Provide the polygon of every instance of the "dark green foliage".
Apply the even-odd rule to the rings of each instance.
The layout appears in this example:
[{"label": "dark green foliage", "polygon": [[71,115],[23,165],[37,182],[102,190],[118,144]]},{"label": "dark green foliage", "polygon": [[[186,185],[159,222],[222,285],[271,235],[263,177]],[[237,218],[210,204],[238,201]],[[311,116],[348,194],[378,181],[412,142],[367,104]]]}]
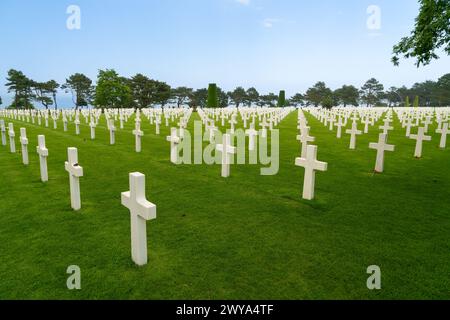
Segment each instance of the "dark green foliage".
[{"label": "dark green foliage", "polygon": [[218,106],[218,100],[217,85],[213,83],[212,83],[208,85],[207,104],[206,106],[209,108],[217,108]]},{"label": "dark green foliage", "polygon": [[92,85],[92,80],[83,74],[79,73],[74,73],[76,74],[71,75],[61,87],[63,89],[67,92],[71,92],[73,101],[77,109],[83,106],[88,106],[92,101],[94,92],[94,88]]},{"label": "dark green foliage", "polygon": [[450,54],[450,0],[419,0],[420,6],[420,11],[415,23],[415,27],[410,36],[402,38],[400,42],[394,47],[392,60],[395,65],[399,64],[400,55],[406,58],[415,58],[417,67],[428,64],[434,59],[439,58],[435,51],[442,47],[446,53]]},{"label": "dark green foliage", "polygon": [[286,95],[284,90],[281,90],[279,94],[278,99],[277,107],[285,107],[286,105]]}]

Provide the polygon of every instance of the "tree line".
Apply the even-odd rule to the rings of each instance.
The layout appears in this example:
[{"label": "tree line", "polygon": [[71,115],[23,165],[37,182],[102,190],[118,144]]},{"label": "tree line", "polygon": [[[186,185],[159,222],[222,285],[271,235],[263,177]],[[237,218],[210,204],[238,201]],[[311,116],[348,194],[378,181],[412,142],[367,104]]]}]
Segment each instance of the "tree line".
[{"label": "tree line", "polygon": [[[58,108],[56,96],[60,90],[71,94],[75,109],[91,105],[100,108],[145,108],[157,105],[165,106],[170,103],[178,106],[201,107],[208,107],[208,89],[204,88],[196,90],[188,87],[179,87],[173,88],[167,83],[152,79],[140,73],[130,78],[122,77],[114,69],[99,70],[96,84],[84,74],[76,73],[67,78],[65,82],[60,84],[53,80],[41,82],[30,79],[23,72],[12,69],[8,71],[6,87],[14,97],[8,108],[27,109],[35,108],[33,103],[38,103],[47,108]],[[254,105],[262,107],[299,106],[322,106],[328,108],[335,106],[419,106],[450,106],[450,74],[446,74],[436,81],[427,81],[415,84],[410,88],[404,87],[391,87],[386,90],[378,80],[371,78],[359,89],[352,85],[345,85],[335,90],[329,89],[323,81],[318,82],[304,93],[296,93],[289,99],[285,99],[283,90],[279,95],[273,93],[261,94],[253,87],[246,89],[238,87],[232,91],[227,92],[215,86],[216,107],[225,107],[232,105],[237,107]],[[0,96],[0,106],[2,101]]]}]

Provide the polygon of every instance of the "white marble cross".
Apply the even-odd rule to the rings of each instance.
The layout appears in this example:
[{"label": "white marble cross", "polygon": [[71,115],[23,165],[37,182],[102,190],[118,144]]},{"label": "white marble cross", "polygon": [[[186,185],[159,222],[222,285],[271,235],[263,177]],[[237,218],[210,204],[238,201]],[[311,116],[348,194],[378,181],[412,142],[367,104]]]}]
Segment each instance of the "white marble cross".
[{"label": "white marble cross", "polygon": [[369,124],[371,124],[371,120],[370,120],[369,116],[366,116],[362,121],[362,122],[365,126],[364,127],[364,132],[366,135],[369,131]]},{"label": "white marble cross", "polygon": [[222,165],[221,176],[226,178],[230,176],[230,170],[231,156],[236,153],[236,148],[231,145],[231,138],[230,134],[224,134],[222,138],[222,144],[217,144],[216,146],[216,150],[222,153],[221,162]]},{"label": "white marble cross", "polygon": [[339,115],[338,121],[336,125],[338,128],[337,127],[337,132],[336,136],[339,140],[341,138],[342,132],[342,126],[344,125],[341,117]]},{"label": "white marble cross", "polygon": [[409,137],[411,132],[411,128],[413,124],[411,118],[408,118],[406,121],[404,126],[406,127],[406,137]]},{"label": "white marble cross", "polygon": [[449,125],[449,123],[444,123],[441,129],[437,129],[436,132],[436,133],[441,134],[440,144],[440,148],[445,149],[446,147],[447,135],[450,134]]},{"label": "white marble cross", "polygon": [[114,120],[112,117],[109,121],[110,140],[110,145],[114,145],[115,143],[115,133],[116,129],[114,124]]},{"label": "white marble cross", "polygon": [[69,173],[70,185],[71,205],[72,209],[76,211],[81,209],[81,202],[80,189],[79,178],[83,176],[83,169],[78,163],[78,155],[77,148],[68,148],[68,161],[65,162],[65,170]]},{"label": "white marble cross", "polygon": [[8,132],[10,144],[10,151],[11,153],[15,153],[16,152],[15,139],[15,135],[13,123],[9,123],[8,126],[9,128]]},{"label": "white marble cross", "polygon": [[306,158],[296,158],[295,163],[296,166],[300,166],[305,168],[304,182],[303,187],[303,199],[310,200],[314,200],[315,178],[315,170],[323,171],[327,170],[327,162],[321,162],[317,160],[317,146],[310,145],[307,147]]},{"label": "white marble cross", "polygon": [[177,128],[171,128],[171,135],[166,138],[170,143],[170,161],[175,164],[178,164],[178,144],[180,143],[180,139],[177,135]]},{"label": "white marble cross", "polygon": [[381,173],[384,171],[384,155],[385,151],[389,151],[393,152],[395,150],[395,146],[387,144],[387,137],[385,134],[381,133],[379,135],[379,139],[378,143],[370,143],[368,148],[372,149],[377,150],[376,162],[375,169],[376,172]]},{"label": "white marble cross", "polygon": [[43,135],[39,135],[38,137],[38,141],[37,152],[39,156],[40,163],[40,167],[41,181],[43,182],[47,182],[48,180],[47,161],[48,153],[48,149],[46,148],[45,141],[45,136]]},{"label": "white marble cross", "polygon": [[1,120],[0,121],[0,127],[2,143],[3,146],[6,146],[7,142],[6,135],[6,129],[5,124],[3,119]]},{"label": "white marble cross", "polygon": [[130,191],[124,192],[121,195],[121,203],[130,210],[131,228],[131,245],[132,259],[137,265],[142,266],[148,263],[147,252],[147,243],[146,222],[147,220],[156,219],[156,205],[146,200],[145,193],[145,175],[137,172],[135,173],[130,173],[129,177]]},{"label": "white marble cross", "polygon": [[235,130],[235,125],[237,124],[236,117],[234,116],[232,116],[231,120],[229,122],[231,126],[230,131],[231,134],[234,134]]},{"label": "white marble cross", "polygon": [[423,141],[431,141],[431,136],[426,136],[425,133],[425,128],[423,127],[419,127],[418,129],[418,133],[417,135],[413,134],[410,135],[410,139],[412,139],[416,140],[415,155],[413,155],[417,158],[419,158],[423,155],[422,154]]},{"label": "white marble cross", "polygon": [[63,131],[66,132],[67,132],[67,127],[68,121],[66,117],[67,116],[63,116]]},{"label": "white marble cross", "polygon": [[301,150],[301,158],[306,158],[307,149],[308,145],[308,142],[313,142],[315,141],[315,137],[309,136],[309,127],[303,127],[301,135],[300,135],[297,136],[297,140],[301,142],[302,145]]},{"label": "white marble cross", "polygon": [[135,150],[137,153],[141,152],[141,138],[144,134],[144,133],[140,128],[140,121],[136,121],[135,126],[135,130],[133,130],[133,135],[135,135]]},{"label": "white marble cross", "polygon": [[161,120],[160,118],[156,118],[155,121],[155,134],[158,135],[160,134],[160,126]]},{"label": "white marble cross", "polygon": [[394,129],[394,128],[390,126],[390,121],[391,120],[387,119],[385,120],[384,121],[384,125],[379,127],[382,131],[383,129],[383,133],[386,137],[388,135],[389,131]]},{"label": "white marble cross", "polygon": [[74,122],[76,129],[76,135],[79,135],[80,133],[80,122],[78,113],[77,112],[76,117]]},{"label": "white marble cross", "polygon": [[254,151],[256,146],[256,139],[255,139],[258,135],[258,131],[256,131],[254,127],[254,123],[250,123],[250,128],[245,131],[245,134],[249,136],[249,151]]},{"label": "white marble cross", "polygon": [[22,154],[23,165],[27,165],[29,164],[28,149],[28,140],[26,132],[26,128],[20,128],[20,139]]},{"label": "white marble cross", "polygon": [[89,125],[90,127],[90,135],[92,140],[94,140],[96,136],[96,131],[95,133],[96,125],[95,121],[92,117]]},{"label": "white marble cross", "polygon": [[346,133],[351,135],[350,144],[349,148],[353,150],[354,149],[356,148],[356,136],[362,134],[362,131],[358,130],[357,128],[357,124],[358,123],[354,122],[352,124],[352,129],[350,130],[346,130]]},{"label": "white marble cross", "polygon": [[426,116],[426,118],[424,122],[423,121],[424,125],[424,133],[427,133],[428,131],[428,126],[432,123],[431,118],[431,116]]}]

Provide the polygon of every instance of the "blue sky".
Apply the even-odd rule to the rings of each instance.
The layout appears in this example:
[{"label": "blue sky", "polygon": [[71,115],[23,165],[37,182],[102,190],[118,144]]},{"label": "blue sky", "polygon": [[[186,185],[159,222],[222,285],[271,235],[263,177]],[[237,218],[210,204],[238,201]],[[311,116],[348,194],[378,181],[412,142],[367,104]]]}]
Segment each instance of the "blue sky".
[{"label": "blue sky", "polygon": [[[390,62],[392,47],[400,38],[409,34],[418,11],[417,0],[319,0],[313,1],[291,0],[59,0],[0,0],[0,7],[0,94],[5,99],[5,77],[8,69],[15,68],[36,80],[54,79],[61,83],[70,73],[81,72],[95,79],[99,68],[113,68],[126,77],[140,72],[175,86],[205,87],[211,81],[228,90],[238,86],[254,86],[261,92],[277,92],[284,88],[289,95],[304,91],[320,79],[333,89],[345,84],[360,86],[371,77],[376,77],[387,87],[394,85],[410,85],[415,82],[438,78],[450,70],[450,58],[446,56],[426,67],[417,70],[413,61],[402,61],[401,67],[394,67]],[[81,30],[68,30],[66,26],[67,15],[66,10],[69,5],[78,5],[81,10]],[[381,10],[381,30],[367,29],[368,5],[377,5]]]}]

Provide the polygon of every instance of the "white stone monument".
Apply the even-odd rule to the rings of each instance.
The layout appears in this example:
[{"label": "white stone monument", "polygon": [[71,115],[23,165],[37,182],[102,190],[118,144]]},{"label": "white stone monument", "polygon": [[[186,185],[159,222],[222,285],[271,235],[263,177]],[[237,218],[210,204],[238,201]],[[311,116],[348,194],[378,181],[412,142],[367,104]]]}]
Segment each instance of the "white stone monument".
[{"label": "white stone monument", "polygon": [[20,128],[20,139],[22,154],[23,165],[27,165],[29,164],[28,149],[28,140],[26,132],[26,128]]},{"label": "white stone monument", "polygon": [[395,150],[395,146],[387,144],[387,138],[385,134],[381,133],[379,135],[379,139],[378,143],[370,143],[368,148],[372,149],[377,150],[376,162],[375,169],[376,172],[381,173],[384,171],[384,155],[385,151],[389,151],[393,152]]},{"label": "white stone monument", "polygon": [[10,151],[11,153],[15,153],[16,152],[15,139],[15,135],[13,123],[9,123],[8,126],[9,128],[8,132],[10,144]]},{"label": "white stone monument", "polygon": [[303,199],[310,200],[314,200],[315,178],[315,170],[323,171],[327,170],[327,162],[321,162],[317,160],[317,146],[310,145],[307,147],[306,158],[296,158],[295,163],[296,166],[300,166],[305,168],[304,182],[303,187]]},{"label": "white stone monument", "polygon": [[423,127],[419,127],[418,129],[418,133],[417,135],[413,134],[410,135],[410,139],[416,140],[415,154],[413,155],[417,158],[421,158],[422,154],[423,145],[423,141],[431,141],[431,136],[426,136],[425,133],[425,128]]},{"label": "white stone monument", "polygon": [[236,148],[231,145],[231,138],[230,134],[224,134],[222,138],[222,144],[217,144],[216,146],[216,150],[222,153],[221,162],[222,165],[221,176],[225,178],[230,176],[230,170],[231,156],[236,153]]},{"label": "white stone monument", "polygon": [[69,173],[70,185],[71,205],[72,209],[76,211],[81,209],[81,200],[80,189],[79,178],[83,176],[83,169],[78,163],[78,153],[77,148],[68,148],[68,161],[65,162],[65,170]]},{"label": "white stone monument", "polygon": [[41,181],[43,182],[47,182],[48,180],[47,161],[48,153],[48,149],[46,148],[45,141],[45,136],[43,135],[39,135],[38,137],[38,141],[37,152],[39,156],[40,163],[40,167]]},{"label": "white stone monument", "polygon": [[356,149],[356,136],[362,134],[362,131],[358,130],[357,128],[357,124],[358,123],[354,122],[352,124],[352,129],[350,130],[346,130],[346,133],[351,135],[350,143],[349,148],[353,150]]},{"label": "white stone monument", "polygon": [[178,164],[178,144],[180,143],[180,139],[177,135],[177,128],[171,128],[171,135],[169,136],[167,136],[167,141],[171,142],[170,143],[170,161],[175,164]]},{"label": "white stone monument", "polygon": [[121,193],[121,203],[130,210],[131,226],[131,245],[132,259],[137,265],[142,266],[148,263],[147,252],[147,243],[146,222],[147,220],[156,219],[156,205],[146,200],[145,193],[145,175],[137,172],[135,173],[130,173],[129,177],[130,191]]}]

